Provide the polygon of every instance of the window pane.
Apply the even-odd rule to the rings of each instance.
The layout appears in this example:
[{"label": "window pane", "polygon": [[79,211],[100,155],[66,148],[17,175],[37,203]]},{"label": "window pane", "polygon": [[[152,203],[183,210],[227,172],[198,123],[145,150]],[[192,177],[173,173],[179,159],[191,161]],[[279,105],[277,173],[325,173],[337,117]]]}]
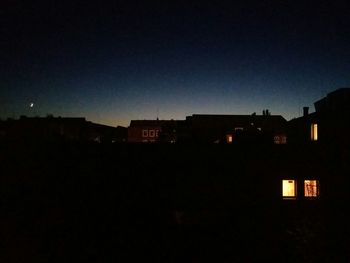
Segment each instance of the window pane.
[{"label": "window pane", "polygon": [[311,124],[311,140],[313,141],[317,141],[318,139],[318,125],[316,124]]},{"label": "window pane", "polygon": [[148,130],[142,130],[142,137],[148,137]]},{"label": "window pane", "polygon": [[228,134],[227,133],[226,138],[227,143],[232,143],[233,139],[233,138],[232,134]]},{"label": "window pane", "polygon": [[283,180],[282,183],[282,193],[283,197],[296,197],[296,189],[295,180]]},{"label": "window pane", "polygon": [[319,195],[319,191],[318,182],[317,180],[305,180],[304,183],[304,191],[305,197],[317,197]]}]

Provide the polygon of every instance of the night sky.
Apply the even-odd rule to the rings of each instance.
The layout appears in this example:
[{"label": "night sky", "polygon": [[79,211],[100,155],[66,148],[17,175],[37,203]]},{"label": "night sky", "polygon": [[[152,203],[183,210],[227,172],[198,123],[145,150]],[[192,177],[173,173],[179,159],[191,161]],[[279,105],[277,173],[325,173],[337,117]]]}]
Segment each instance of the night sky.
[{"label": "night sky", "polygon": [[[91,121],[115,126],[120,125],[127,126],[131,119],[155,119],[158,115],[160,119],[182,119],[194,113],[247,114],[258,113],[267,108],[274,114],[280,114],[287,119],[300,116],[302,106],[312,106],[314,102],[337,88],[350,86],[350,10],[344,2],[328,1],[327,5],[319,1],[302,1],[309,3],[298,4],[294,1],[215,1],[211,2],[203,1],[116,1],[112,4],[101,1],[36,1],[2,0],[0,4],[0,118],[54,114],[54,116],[85,117]],[[28,107],[34,101],[34,108]]]}]

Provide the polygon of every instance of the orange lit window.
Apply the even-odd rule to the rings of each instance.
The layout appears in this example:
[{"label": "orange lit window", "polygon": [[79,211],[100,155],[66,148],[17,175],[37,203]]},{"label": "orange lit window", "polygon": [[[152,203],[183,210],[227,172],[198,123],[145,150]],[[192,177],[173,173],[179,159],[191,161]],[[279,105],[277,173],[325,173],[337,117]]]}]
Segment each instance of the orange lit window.
[{"label": "orange lit window", "polygon": [[149,130],[149,137],[155,137],[155,130]]},{"label": "orange lit window", "polygon": [[319,184],[318,180],[305,180],[304,183],[304,193],[305,197],[318,197],[319,195]]},{"label": "orange lit window", "polygon": [[148,137],[148,130],[142,130],[142,137]]},{"label": "orange lit window", "polygon": [[311,140],[313,141],[317,141],[318,139],[318,125],[314,123],[312,124],[311,125]]},{"label": "orange lit window", "polygon": [[287,142],[287,137],[284,135],[278,135],[274,136],[274,143],[277,144],[286,144]]},{"label": "orange lit window", "polygon": [[296,184],[295,180],[282,180],[282,195],[284,199],[292,199],[296,198]]},{"label": "orange lit window", "polygon": [[226,138],[227,143],[232,143],[233,139],[233,138],[232,134],[228,134],[227,133]]}]

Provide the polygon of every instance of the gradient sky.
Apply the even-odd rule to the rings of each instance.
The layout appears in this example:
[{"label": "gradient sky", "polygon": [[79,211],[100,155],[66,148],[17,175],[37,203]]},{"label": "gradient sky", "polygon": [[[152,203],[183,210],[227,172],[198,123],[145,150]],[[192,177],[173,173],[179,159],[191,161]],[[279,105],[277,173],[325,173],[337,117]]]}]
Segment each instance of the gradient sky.
[{"label": "gradient sky", "polygon": [[[267,108],[274,114],[280,114],[287,119],[300,116],[302,106],[310,106],[313,111],[313,102],[338,88],[350,86],[350,17],[346,2],[331,1],[297,4],[293,1],[212,1],[157,1],[117,1],[113,4],[104,4],[99,1],[35,1],[5,0],[0,3],[0,35],[0,118],[54,114],[56,116],[82,116],[97,123],[127,126],[131,119],[155,119],[158,115],[160,119],[183,119],[188,115],[198,113],[245,114],[258,113]],[[29,107],[30,101],[35,103],[34,109]]]}]

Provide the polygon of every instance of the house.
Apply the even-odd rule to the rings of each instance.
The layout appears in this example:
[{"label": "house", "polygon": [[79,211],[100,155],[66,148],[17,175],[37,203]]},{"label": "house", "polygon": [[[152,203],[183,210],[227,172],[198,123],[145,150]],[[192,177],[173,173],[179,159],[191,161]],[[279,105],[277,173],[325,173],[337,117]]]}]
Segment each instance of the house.
[{"label": "house", "polygon": [[159,134],[162,128],[162,123],[163,125],[164,121],[156,120],[132,120],[129,127],[128,128],[128,142],[132,143],[149,142],[154,142],[158,140]]},{"label": "house", "polygon": [[326,164],[319,163],[322,158],[322,154],[312,150],[313,149],[303,149],[303,154],[301,151],[290,148],[287,157],[280,157],[286,161],[282,166],[281,164],[278,175],[279,180],[276,189],[280,189],[282,200],[312,200],[320,198],[321,194],[325,197],[325,193],[330,184],[327,180],[329,176],[329,172]]},{"label": "house", "polygon": [[128,129],[128,142],[168,142],[172,143],[177,142],[214,143],[243,143],[265,142],[279,144],[287,144],[286,127],[287,122],[281,115],[270,115],[266,114],[262,115],[220,115],[198,114],[194,114],[186,117],[186,120],[132,120]]},{"label": "house", "polygon": [[132,120],[128,129],[128,142],[135,143],[147,143],[162,142],[173,143],[177,142],[183,138],[186,137],[188,129],[187,126],[186,121],[182,120],[160,120]]},{"label": "house", "polygon": [[39,117],[30,117],[22,116],[18,119],[8,119],[5,124],[6,128],[6,139],[23,140],[53,140],[57,139],[62,138],[69,140],[76,140],[80,139],[83,135],[86,121],[85,118],[67,118],[55,117],[49,116],[45,118]]},{"label": "house", "polygon": [[127,136],[127,129],[124,127],[119,126],[115,128],[107,125],[98,124],[87,121],[85,125],[84,140],[90,141],[112,143],[122,143],[126,142]]},{"label": "house", "polygon": [[110,142],[115,141],[126,141],[126,128],[124,128],[124,132],[122,132],[122,128],[117,129],[117,128],[105,125],[98,124],[88,121],[84,118],[76,117],[77,118],[59,117],[50,116],[46,117],[31,117],[21,116],[20,119],[10,119],[1,122],[0,129],[0,137],[6,140],[28,140],[53,141],[58,140],[81,141]]},{"label": "house", "polygon": [[350,133],[350,88],[341,88],[330,93],[325,97],[319,100],[314,103],[315,112],[311,113],[308,112],[308,107],[304,107],[304,113],[302,117],[290,120],[288,123],[288,135],[291,143],[297,144],[304,143],[319,143],[343,145],[348,145],[350,142],[348,134]]},{"label": "house", "polygon": [[265,142],[279,144],[284,144],[287,142],[286,131],[286,126],[287,122],[281,115],[267,115],[269,114],[259,115],[254,114],[250,115],[219,115],[199,114],[195,114],[186,118],[189,124],[191,136],[195,142],[208,143],[232,143],[245,142],[243,143]]}]

